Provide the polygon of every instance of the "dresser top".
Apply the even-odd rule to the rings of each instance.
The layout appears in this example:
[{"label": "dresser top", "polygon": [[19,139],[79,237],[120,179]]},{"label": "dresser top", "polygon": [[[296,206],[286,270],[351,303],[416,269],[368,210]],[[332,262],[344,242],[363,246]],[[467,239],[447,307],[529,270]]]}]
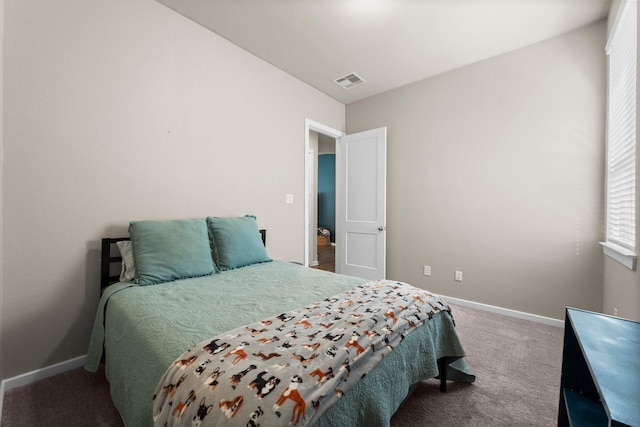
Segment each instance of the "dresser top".
[{"label": "dresser top", "polygon": [[577,339],[604,404],[605,408],[611,419],[629,425],[640,425],[640,323],[629,320],[577,309],[567,308],[567,320],[571,322]]}]

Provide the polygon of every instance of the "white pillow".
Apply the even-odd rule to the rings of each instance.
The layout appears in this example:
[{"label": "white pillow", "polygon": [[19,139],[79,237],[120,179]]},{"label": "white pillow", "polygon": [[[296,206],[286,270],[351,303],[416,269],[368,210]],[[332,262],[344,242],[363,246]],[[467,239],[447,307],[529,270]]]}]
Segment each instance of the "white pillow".
[{"label": "white pillow", "polygon": [[136,275],[133,256],[132,247],[132,241],[120,241],[116,243],[120,252],[122,259],[122,266],[120,276],[120,282],[131,282],[135,280],[135,275]]}]

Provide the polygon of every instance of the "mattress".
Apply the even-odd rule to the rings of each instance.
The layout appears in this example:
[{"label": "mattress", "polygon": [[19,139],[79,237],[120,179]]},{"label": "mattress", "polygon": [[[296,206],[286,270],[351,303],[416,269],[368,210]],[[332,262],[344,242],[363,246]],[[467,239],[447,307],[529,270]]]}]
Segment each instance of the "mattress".
[{"label": "mattress", "polygon": [[[106,373],[113,401],[127,427],[152,426],[152,398],[154,390],[166,369],[180,355],[196,343],[229,330],[332,296],[368,282],[364,279],[309,269],[295,264],[274,261],[249,266],[209,276],[140,287],[131,283],[117,283],[105,289],[98,308],[86,366],[89,371],[97,370],[104,352]],[[391,417],[405,398],[412,383],[438,375],[437,360],[445,356],[449,362],[448,378],[455,381],[471,381],[475,378],[462,359],[465,353],[455,331],[453,320],[447,311],[443,311],[408,336],[368,374],[323,415],[315,424],[320,426],[347,425],[387,426]]]}]

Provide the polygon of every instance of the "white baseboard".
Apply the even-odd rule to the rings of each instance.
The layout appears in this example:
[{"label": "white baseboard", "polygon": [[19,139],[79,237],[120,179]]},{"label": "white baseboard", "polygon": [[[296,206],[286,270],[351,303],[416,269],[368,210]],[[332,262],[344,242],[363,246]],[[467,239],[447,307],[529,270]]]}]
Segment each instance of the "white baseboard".
[{"label": "white baseboard", "polygon": [[[47,367],[6,379],[0,382],[0,418],[1,418],[4,393],[14,388],[19,387],[83,366],[86,360],[86,355],[84,355]],[[459,305],[513,317],[537,322],[558,327],[564,327],[564,321],[560,320],[528,313],[480,303],[443,295],[441,295],[446,301]]]},{"label": "white baseboard", "polygon": [[15,388],[30,384],[39,380],[45,379],[85,365],[87,356],[83,355],[75,358],[46,367],[13,377],[5,379],[0,382],[0,420],[2,416],[3,401],[5,392]]},{"label": "white baseboard", "polygon": [[0,421],[2,418],[2,412],[3,406],[4,392],[5,388],[4,381],[1,381],[0,384]]},{"label": "white baseboard", "polygon": [[448,302],[459,305],[504,315],[518,318],[532,321],[558,327],[564,327],[564,321],[556,319],[533,314],[514,310],[480,303],[443,295],[440,295]]},{"label": "white baseboard", "polygon": [[86,354],[75,358],[46,367],[22,374],[2,381],[1,386],[3,391],[2,396],[4,395],[4,391],[8,391],[14,388],[30,384],[39,380],[47,378],[85,365],[86,358]]}]

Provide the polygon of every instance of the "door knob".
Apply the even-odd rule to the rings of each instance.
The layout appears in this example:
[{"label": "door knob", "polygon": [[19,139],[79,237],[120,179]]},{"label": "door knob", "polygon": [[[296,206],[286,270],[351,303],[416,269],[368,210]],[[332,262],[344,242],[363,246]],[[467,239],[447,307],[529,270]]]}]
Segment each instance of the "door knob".
[{"label": "door knob", "polygon": [[383,231],[384,229],[384,227],[383,226],[379,226],[378,229],[379,231]]}]

